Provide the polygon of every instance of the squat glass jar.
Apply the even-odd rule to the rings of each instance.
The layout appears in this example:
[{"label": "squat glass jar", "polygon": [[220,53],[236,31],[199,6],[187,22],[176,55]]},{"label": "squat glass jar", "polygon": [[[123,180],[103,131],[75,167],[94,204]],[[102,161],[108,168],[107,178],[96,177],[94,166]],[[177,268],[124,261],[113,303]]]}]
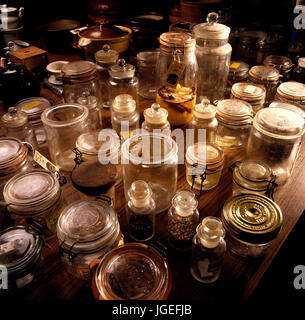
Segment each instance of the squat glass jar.
[{"label": "squat glass jar", "polygon": [[305,107],[305,84],[298,82],[293,81],[289,81],[283,83],[278,86],[276,93],[275,100],[279,100],[281,101],[290,103],[295,104],[300,107],[304,109]]},{"label": "squat glass jar", "polygon": [[263,64],[266,66],[274,67],[275,68],[279,71],[282,76],[281,80],[282,82],[289,81],[291,76],[290,72],[291,72],[293,65],[293,64],[290,58],[284,56],[276,55],[268,55],[264,60]]}]

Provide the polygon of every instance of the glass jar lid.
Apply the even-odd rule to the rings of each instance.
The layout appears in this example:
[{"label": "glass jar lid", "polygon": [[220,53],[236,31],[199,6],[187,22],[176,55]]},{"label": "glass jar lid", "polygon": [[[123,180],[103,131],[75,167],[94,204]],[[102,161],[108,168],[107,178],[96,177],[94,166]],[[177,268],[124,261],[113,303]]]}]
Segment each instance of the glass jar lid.
[{"label": "glass jar lid", "polygon": [[215,117],[216,113],[216,109],[210,102],[207,98],[203,98],[200,104],[196,104],[194,108],[194,116],[199,119],[211,119]]},{"label": "glass jar lid", "polygon": [[305,84],[298,82],[293,81],[290,81],[282,83],[278,86],[277,91],[278,95],[279,95],[289,100],[301,101],[305,100]]},{"label": "glass jar lid", "polygon": [[230,121],[242,121],[251,119],[253,115],[252,107],[251,104],[245,101],[237,99],[225,99],[218,102],[216,112],[217,110],[217,116],[221,118],[222,119]]},{"label": "glass jar lid", "polygon": [[295,105],[290,103],[286,103],[281,101],[274,101],[270,103],[269,107],[274,108],[281,108],[289,110],[294,112],[301,116],[304,120],[305,118],[305,110],[304,110],[299,107]]},{"label": "glass jar lid", "polygon": [[89,110],[92,109],[96,108],[98,103],[98,98],[96,96],[90,95],[90,93],[86,91],[82,92],[81,96],[77,99],[77,103],[82,105],[86,106]]},{"label": "glass jar lid", "polygon": [[111,47],[107,44],[105,44],[102,48],[102,50],[97,51],[95,54],[95,58],[97,63],[104,64],[114,64],[117,62],[119,55],[119,54],[116,50],[112,50]]},{"label": "glass jar lid", "polygon": [[216,217],[210,216],[204,218],[200,224],[198,225],[196,230],[199,236],[200,240],[200,241],[204,247],[211,248],[215,248],[224,237],[225,233],[221,220]]},{"label": "glass jar lid", "polygon": [[286,70],[290,69],[293,65],[292,61],[288,57],[277,55],[268,55],[264,60],[264,65],[269,66],[275,67],[276,69],[280,71],[282,70]]},{"label": "glass jar lid", "polygon": [[262,86],[258,84],[243,82],[239,82],[234,84],[233,85],[231,91],[233,96],[237,97],[236,98],[245,100],[250,102],[253,101],[264,99],[266,94],[266,89]]},{"label": "glass jar lid", "polygon": [[305,68],[305,57],[302,57],[298,59],[298,66],[302,68]]},{"label": "glass jar lid", "polygon": [[160,45],[169,48],[177,49],[180,48],[190,48],[190,49],[195,47],[196,43],[194,36],[189,33],[179,32],[173,32],[169,31],[171,32],[166,32],[160,35]]},{"label": "glass jar lid", "polygon": [[136,207],[142,208],[148,205],[151,199],[152,193],[152,191],[147,182],[146,182],[142,180],[137,180],[132,183],[130,188],[128,191],[128,195],[131,200],[132,204]]},{"label": "glass jar lid", "polygon": [[150,108],[145,109],[144,112],[144,117],[146,122],[153,124],[163,124],[167,122],[168,112],[166,109],[159,107],[161,106],[157,103],[153,103]]},{"label": "glass jar lid", "polygon": [[264,83],[267,82],[278,81],[280,75],[279,71],[275,68],[270,66],[256,65],[258,66],[253,66],[249,71],[249,79],[252,80],[256,81],[260,81]]},{"label": "glass jar lid", "polygon": [[302,136],[304,129],[304,119],[300,116],[294,112],[286,109],[280,108],[264,108],[259,110],[253,120],[253,126],[259,131],[271,137],[282,139],[293,139]]},{"label": "glass jar lid", "polygon": [[126,114],[134,112],[136,109],[136,102],[131,95],[127,94],[120,94],[115,97],[115,98],[112,105],[113,111],[120,113],[126,113]]},{"label": "glass jar lid", "polygon": [[230,75],[234,75],[236,76],[248,73],[249,67],[250,66],[246,63],[242,61],[231,61],[230,67],[229,69],[229,73]]},{"label": "glass jar lid", "polygon": [[109,67],[109,73],[112,78],[119,79],[131,78],[134,77],[135,73],[135,68],[133,65],[129,64],[128,65],[124,59],[119,59],[116,64]]},{"label": "glass jar lid", "polygon": [[181,189],[183,190],[178,190],[175,194],[172,200],[172,205],[175,209],[175,210],[178,215],[183,217],[190,216],[197,207],[198,203],[198,202],[194,193],[190,190],[186,189]]},{"label": "glass jar lid", "polygon": [[9,128],[17,128],[23,126],[28,123],[28,117],[26,113],[22,111],[21,111],[14,107],[10,107],[8,110],[8,113],[4,114],[2,117],[2,121],[5,126]]},{"label": "glass jar lid", "polygon": [[63,76],[66,78],[80,78],[88,76],[96,72],[96,67],[94,63],[90,61],[82,60],[78,60],[80,61],[76,61],[70,62],[64,65],[62,69]]},{"label": "glass jar lid", "polygon": [[228,199],[225,203],[222,212],[221,218],[226,231],[242,241],[258,244],[263,244],[275,239],[281,229],[283,219],[280,207],[272,200],[264,196],[257,194],[239,194]]}]

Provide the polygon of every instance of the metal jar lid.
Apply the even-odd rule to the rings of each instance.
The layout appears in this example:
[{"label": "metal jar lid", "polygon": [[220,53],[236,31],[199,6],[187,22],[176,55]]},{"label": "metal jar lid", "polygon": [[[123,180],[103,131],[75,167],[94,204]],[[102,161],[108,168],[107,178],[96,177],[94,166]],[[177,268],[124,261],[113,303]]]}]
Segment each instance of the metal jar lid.
[{"label": "metal jar lid", "polygon": [[234,77],[240,77],[247,74],[249,70],[249,65],[246,63],[242,61],[231,61],[230,67],[229,70],[229,75],[231,78]]},{"label": "metal jar lid", "polygon": [[173,32],[169,31],[171,32],[166,32],[160,35],[160,47],[163,48],[170,48],[174,50],[177,49],[181,49],[190,50],[195,49],[196,41],[194,36],[189,33],[179,32]]},{"label": "metal jar lid", "polygon": [[280,84],[277,89],[277,94],[282,97],[289,100],[296,101],[302,101],[302,103],[305,99],[305,84],[298,82],[293,81],[289,81]]},{"label": "metal jar lid", "polygon": [[96,67],[94,63],[89,61],[81,60],[77,61],[70,62],[64,65],[62,69],[62,73],[64,78],[73,79],[88,77],[96,73]]},{"label": "metal jar lid", "polygon": [[249,71],[249,72],[248,76],[250,81],[256,81],[264,84],[267,83],[276,82],[278,81],[280,77],[280,73],[279,72],[276,68],[270,66],[256,65],[258,66],[253,66]]},{"label": "metal jar lid", "polygon": [[276,55],[270,55],[265,58],[263,63],[264,63],[265,66],[271,66],[275,68],[281,72],[282,71],[288,71],[292,68],[293,64],[290,58],[284,56]]},{"label": "metal jar lid", "polygon": [[237,195],[230,198],[225,202],[222,212],[221,218],[226,231],[238,239],[250,243],[263,244],[275,239],[281,229],[283,218],[280,207],[272,200],[264,196],[257,194],[246,194]]},{"label": "metal jar lid", "polygon": [[28,117],[26,113],[22,111],[21,111],[14,107],[10,107],[8,110],[8,113],[4,114],[2,117],[2,121],[4,125],[8,128],[16,128],[21,127],[28,123]]},{"label": "metal jar lid", "polygon": [[266,90],[262,85],[251,83],[243,82],[239,82],[234,84],[233,85],[231,91],[232,95],[236,98],[244,100],[250,103],[265,99],[266,94]]},{"label": "metal jar lid", "polygon": [[253,113],[251,104],[245,101],[237,99],[225,99],[218,102],[216,112],[217,110],[217,119],[221,118],[220,119],[226,122],[230,122],[234,123],[239,122],[243,123],[252,121]]}]

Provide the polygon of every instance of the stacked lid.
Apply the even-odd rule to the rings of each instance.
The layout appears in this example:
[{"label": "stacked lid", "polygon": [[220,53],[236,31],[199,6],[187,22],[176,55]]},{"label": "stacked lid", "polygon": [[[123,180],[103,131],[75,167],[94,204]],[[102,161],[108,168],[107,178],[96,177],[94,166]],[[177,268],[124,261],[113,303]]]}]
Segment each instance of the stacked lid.
[{"label": "stacked lid", "polygon": [[131,95],[127,94],[120,94],[115,97],[115,98],[112,105],[113,111],[120,113],[124,113],[126,114],[134,112],[136,109],[136,102]]},{"label": "stacked lid", "polygon": [[187,50],[191,50],[195,48],[196,42],[194,36],[189,33],[171,32],[166,32],[160,35],[160,47],[163,48],[180,49]]},{"label": "stacked lid", "polygon": [[243,82],[240,82],[233,84],[231,91],[232,95],[236,98],[244,100],[250,103],[262,100],[264,100],[266,95],[266,89],[262,86],[258,84]]},{"label": "stacked lid", "polygon": [[90,76],[95,73],[96,73],[96,67],[94,63],[89,61],[81,60],[77,61],[73,61],[68,63],[63,66],[62,71],[64,78],[75,79],[82,78]]},{"label": "stacked lid", "polygon": [[291,69],[293,65],[292,61],[288,57],[277,55],[270,55],[265,58],[263,63],[267,66],[271,66],[275,68],[281,72],[282,71],[286,72],[290,70]]}]

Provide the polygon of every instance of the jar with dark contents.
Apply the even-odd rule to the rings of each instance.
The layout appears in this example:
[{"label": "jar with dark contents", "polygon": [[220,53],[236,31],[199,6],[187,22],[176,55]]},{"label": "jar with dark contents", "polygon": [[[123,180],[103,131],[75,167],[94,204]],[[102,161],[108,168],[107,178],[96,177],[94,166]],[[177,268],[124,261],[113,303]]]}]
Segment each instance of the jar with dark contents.
[{"label": "jar with dark contents", "polygon": [[266,66],[270,66],[276,68],[280,73],[282,75],[281,82],[289,81],[291,76],[291,72],[293,65],[293,64],[290,58],[284,56],[276,55],[268,55],[264,60],[263,64]]},{"label": "jar with dark contents", "polygon": [[300,57],[298,60],[298,66],[295,67],[293,71],[292,78],[292,80],[305,84],[305,57]]},{"label": "jar with dark contents", "polygon": [[225,93],[225,98],[229,98],[231,93],[231,89],[233,84],[239,82],[246,82],[248,77],[249,65],[246,63],[242,61],[238,60],[239,61],[231,61],[228,77],[226,90]]}]

